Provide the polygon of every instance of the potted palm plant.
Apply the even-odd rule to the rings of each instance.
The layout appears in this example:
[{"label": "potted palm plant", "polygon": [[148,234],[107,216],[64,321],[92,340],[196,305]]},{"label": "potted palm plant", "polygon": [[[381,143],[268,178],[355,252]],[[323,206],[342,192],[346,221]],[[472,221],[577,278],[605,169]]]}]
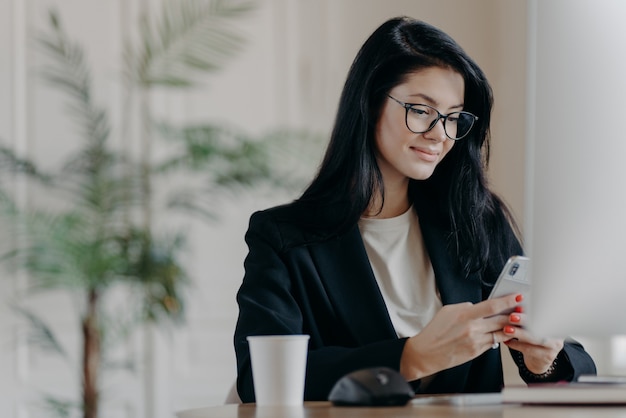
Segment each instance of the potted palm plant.
[{"label": "potted palm plant", "polygon": [[[314,135],[281,131],[259,138],[251,138],[235,129],[211,124],[177,126],[155,118],[150,107],[150,92],[156,88],[183,89],[194,84],[194,76],[221,68],[225,61],[243,43],[228,24],[253,9],[253,2],[217,0],[165,0],[159,17],[142,19],[138,43],[128,42],[125,52],[124,84],[129,95],[127,103],[138,102],[139,141],[143,151],[138,159],[112,146],[110,139],[114,131],[123,141],[134,141],[126,120],[118,130],[111,125],[108,110],[98,105],[94,96],[89,67],[82,47],[67,36],[57,13],[49,14],[50,29],[37,41],[49,58],[43,72],[47,81],[65,95],[67,105],[81,138],[63,164],[54,170],[43,170],[40,163],[17,155],[7,146],[0,147],[0,167],[13,173],[13,178],[24,177],[46,198],[43,204],[16,202],[5,187],[0,188],[0,202],[5,224],[13,233],[13,247],[4,257],[10,266],[28,274],[28,294],[51,290],[69,292],[77,303],[81,341],[80,379],[81,387],[80,401],[75,403],[50,399],[48,403],[60,416],[69,416],[73,409],[81,410],[84,418],[97,418],[100,410],[100,381],[107,345],[113,338],[106,326],[117,315],[106,305],[112,291],[122,289],[140,307],[125,317],[127,333],[144,323],[161,324],[182,319],[184,311],[184,289],[190,279],[180,259],[186,238],[180,231],[157,228],[154,216],[173,210],[184,210],[209,218],[215,214],[207,194],[265,182],[288,187],[294,184],[294,176],[275,171],[275,158],[284,158],[285,145],[295,138],[306,136],[307,144]],[[160,179],[196,177],[199,188],[176,187],[172,190],[157,190],[166,196],[163,207],[157,209],[154,194]],[[43,320],[24,308],[16,307],[46,339],[47,347],[65,354],[61,343]],[[157,158],[152,151],[160,138],[166,138],[169,149],[166,158]]]}]

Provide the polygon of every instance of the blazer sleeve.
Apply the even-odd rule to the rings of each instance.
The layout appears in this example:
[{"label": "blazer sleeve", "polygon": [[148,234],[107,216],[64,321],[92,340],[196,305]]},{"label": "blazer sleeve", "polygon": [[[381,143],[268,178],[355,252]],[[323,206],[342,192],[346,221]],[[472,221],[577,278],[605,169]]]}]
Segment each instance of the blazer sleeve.
[{"label": "blazer sleeve", "polygon": [[595,363],[580,343],[572,339],[567,339],[564,343],[564,347],[558,355],[556,361],[556,365],[554,373],[547,377],[543,377],[532,374],[525,367],[522,353],[511,349],[512,356],[519,368],[519,374],[526,383],[536,383],[566,381],[576,381],[580,375],[587,374],[597,374]]},{"label": "blazer sleeve", "polygon": [[[266,212],[256,212],[251,218],[246,237],[249,252],[244,262],[245,272],[242,284],[237,294],[239,314],[234,337],[234,343],[237,360],[237,387],[238,393],[243,402],[255,402],[254,391],[248,344],[246,337],[252,335],[275,335],[298,334],[309,332],[314,334],[316,330],[305,330],[303,317],[305,308],[295,294],[295,285],[283,256],[285,246],[276,224]],[[398,370],[401,356],[406,339],[392,339],[354,347],[335,345],[326,345],[320,342],[318,338],[310,338],[305,385],[305,400],[326,400],[332,387],[337,380],[348,372],[362,368],[378,366],[385,366]]]},{"label": "blazer sleeve", "polygon": [[566,380],[572,381],[576,381],[578,377],[584,374],[596,374],[597,372],[595,364],[590,355],[586,352],[581,344],[573,340],[569,339],[564,342],[564,347],[561,354],[571,368],[571,373]]}]

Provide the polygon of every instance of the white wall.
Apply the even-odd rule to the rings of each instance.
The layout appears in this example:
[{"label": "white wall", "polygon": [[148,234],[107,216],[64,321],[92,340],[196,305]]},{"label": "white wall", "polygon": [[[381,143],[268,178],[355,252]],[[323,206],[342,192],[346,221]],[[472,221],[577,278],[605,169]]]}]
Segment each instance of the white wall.
[{"label": "white wall", "polygon": [[[182,95],[156,96],[155,109],[179,120],[216,120],[236,124],[252,133],[283,125],[303,127],[324,133],[330,130],[337,101],[349,66],[360,45],[374,28],[391,16],[408,15],[433,23],[452,35],[483,68],[494,86],[495,100],[491,180],[521,218],[523,214],[523,162],[526,35],[526,2],[490,0],[461,1],[451,0],[261,0],[259,9],[241,22],[241,30],[249,42],[244,52],[231,61],[224,72],[207,78],[203,87]],[[140,362],[137,375],[116,374],[107,381],[106,413],[113,417],[170,417],[173,410],[221,403],[235,375],[232,334],[237,312],[234,296],[243,274],[242,263],[246,250],[243,237],[251,211],[293,198],[284,193],[263,197],[240,196],[222,206],[221,220],[212,225],[197,225],[192,228],[189,266],[195,285],[189,296],[188,325],[169,334],[147,332],[130,341],[122,351]],[[52,165],[75,140],[74,131],[59,101],[59,94],[42,85],[35,72],[42,60],[33,48],[32,35],[45,26],[45,11],[55,4],[71,37],[79,40],[87,49],[94,71],[98,102],[113,109],[113,123],[121,119],[123,92],[118,81],[122,38],[133,33],[141,4],[158,4],[158,0],[3,0],[0,4],[0,139]],[[30,418],[38,411],[30,402],[37,400],[41,389],[69,397],[77,394],[77,374],[68,371],[66,365],[27,348],[19,322],[7,313],[3,303],[0,320],[0,405],[10,405],[8,417]],[[36,300],[37,308],[46,314],[66,341],[77,348],[73,310],[63,309],[66,300],[54,295]],[[240,103],[253,101],[256,109],[241,125]],[[0,295],[15,295],[15,281],[4,280],[0,282]]]}]

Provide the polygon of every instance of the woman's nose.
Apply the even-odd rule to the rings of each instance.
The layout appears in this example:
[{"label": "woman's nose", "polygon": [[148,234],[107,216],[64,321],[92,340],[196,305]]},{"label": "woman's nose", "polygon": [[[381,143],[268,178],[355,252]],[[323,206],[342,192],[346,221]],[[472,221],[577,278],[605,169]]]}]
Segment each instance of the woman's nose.
[{"label": "woman's nose", "polygon": [[446,140],[447,136],[445,132],[444,123],[444,119],[439,119],[435,124],[432,129],[424,133],[425,138],[442,142]]}]

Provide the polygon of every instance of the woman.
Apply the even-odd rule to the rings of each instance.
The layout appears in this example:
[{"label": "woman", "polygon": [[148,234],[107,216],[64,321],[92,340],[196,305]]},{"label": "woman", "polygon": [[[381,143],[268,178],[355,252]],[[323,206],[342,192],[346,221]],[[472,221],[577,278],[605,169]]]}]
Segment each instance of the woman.
[{"label": "woman", "polygon": [[594,363],[579,343],[559,340],[537,340],[523,328],[524,315],[520,307],[521,294],[486,300],[501,268],[510,256],[523,253],[510,214],[503,203],[487,187],[484,171],[488,158],[492,91],[482,71],[448,35],[425,23],[406,18],[395,18],[381,25],[362,46],[347,76],[330,142],[317,176],[299,199],[293,203],[253,214],[246,237],[250,252],[245,261],[245,276],[238,294],[240,312],[235,333],[238,374],[238,393],[244,402],[255,401],[246,336],[264,334],[310,334],[305,400],[325,400],[334,383],[349,371],[382,365],[399,371],[419,393],[492,392],[501,390],[503,379],[500,351],[493,349],[502,341],[509,347],[526,382],[572,380],[582,373],[595,373]]}]

